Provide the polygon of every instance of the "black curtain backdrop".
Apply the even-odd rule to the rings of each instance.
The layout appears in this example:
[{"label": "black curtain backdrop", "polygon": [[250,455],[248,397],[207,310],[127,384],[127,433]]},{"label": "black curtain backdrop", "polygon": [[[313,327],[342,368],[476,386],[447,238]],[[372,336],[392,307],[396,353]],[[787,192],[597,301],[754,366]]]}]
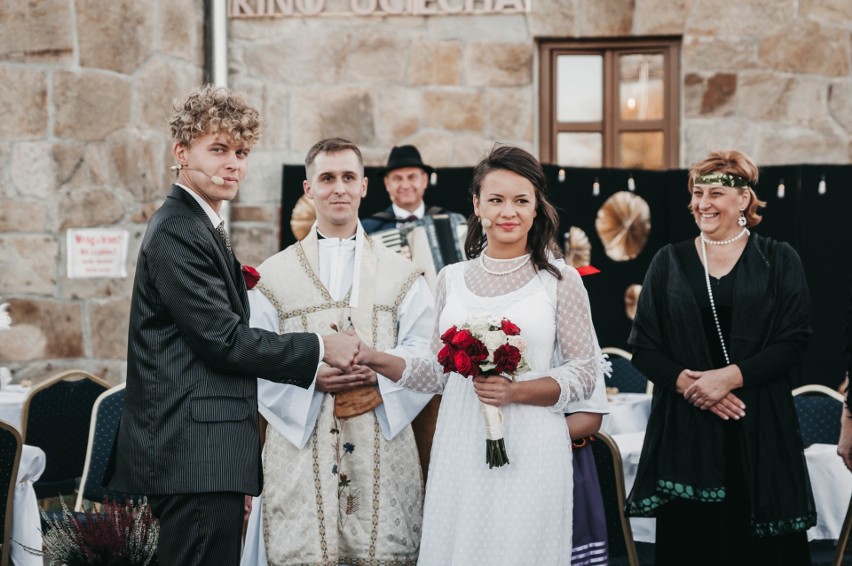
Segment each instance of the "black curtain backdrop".
[{"label": "black curtain backdrop", "polygon": [[[613,169],[568,168],[546,165],[550,199],[560,214],[560,232],[565,233],[573,226],[582,228],[592,245],[591,263],[602,272],[583,278],[591,301],[594,322],[601,346],[625,347],[631,323],[625,311],[624,294],[630,284],[641,284],[654,253],[668,243],[695,237],[698,232],[688,209],[687,170],[648,171]],[[813,339],[796,372],[797,384],[820,383],[835,389],[844,377],[845,311],[848,305],[852,272],[852,231],[848,226],[848,216],[852,208],[852,165],[784,165],[763,167],[757,193],[768,205],[763,211],[764,221],[755,229],[761,234],[790,243],[800,255],[808,278],[813,304]],[[627,191],[629,177],[635,180],[635,193],[647,202],[651,211],[651,232],[646,246],[636,258],[622,262],[613,261],[605,254],[604,247],[595,229],[596,213],[607,198],[620,191]],[[473,212],[469,193],[472,167],[437,169],[437,183],[426,190],[427,205],[436,205],[467,215]],[[281,249],[295,242],[289,223],[292,209],[303,192],[304,166],[284,165],[281,210]],[[361,205],[361,218],[388,207],[390,202],[381,177],[374,175],[379,168],[367,168],[368,193]],[[785,188],[783,199],[778,196],[778,184],[783,181]],[[595,197],[592,188],[597,179],[601,193]],[[821,179],[825,181],[826,192],[820,195],[818,190]],[[564,171],[564,181],[559,181],[559,171]]]}]

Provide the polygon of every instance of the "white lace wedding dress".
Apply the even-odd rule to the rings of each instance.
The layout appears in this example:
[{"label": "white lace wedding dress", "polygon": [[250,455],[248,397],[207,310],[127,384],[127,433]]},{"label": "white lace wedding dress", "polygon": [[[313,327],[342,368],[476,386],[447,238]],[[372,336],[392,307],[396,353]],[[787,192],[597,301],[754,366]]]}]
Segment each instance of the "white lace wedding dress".
[{"label": "white lace wedding dress", "polygon": [[[434,439],[425,498],[423,532],[418,564],[429,566],[570,565],[572,530],[572,466],[570,442],[563,409],[567,403],[590,397],[595,386],[599,357],[586,291],[576,270],[560,262],[562,281],[543,271],[536,274],[524,257],[507,260],[483,259],[487,268],[478,259],[446,267],[439,275],[436,292],[437,319],[430,358],[408,359],[401,383],[416,390],[443,393]],[[504,440],[510,464],[489,469],[486,463],[486,441],[481,406],[471,381],[454,373],[445,375],[434,357],[441,346],[440,334],[478,312],[507,318],[519,326],[527,344],[526,357],[533,371],[518,377],[523,381],[547,375],[557,379],[562,392],[555,406],[547,407],[513,404],[502,407]]]}]

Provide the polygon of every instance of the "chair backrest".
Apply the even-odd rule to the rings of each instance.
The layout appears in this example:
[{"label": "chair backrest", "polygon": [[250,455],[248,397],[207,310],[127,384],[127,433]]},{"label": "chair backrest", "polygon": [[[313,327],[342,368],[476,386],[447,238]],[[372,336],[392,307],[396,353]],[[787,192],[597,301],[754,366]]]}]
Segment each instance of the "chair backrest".
[{"label": "chair backrest", "polygon": [[803,441],[806,446],[817,443],[824,444],[838,444],[840,436],[840,424],[844,398],[839,392],[820,384],[809,384],[794,389],[792,393]]},{"label": "chair backrest", "polygon": [[852,500],[851,498],[844,521],[836,544],[835,551],[831,566],[841,566],[844,562],[844,558],[852,530]]},{"label": "chair backrest", "polygon": [[591,443],[600,484],[606,518],[609,556],[609,565],[614,566],[624,565],[639,566],[639,561],[630,523],[624,511],[626,495],[622,462],[619,448],[611,436],[600,430],[594,437]]},{"label": "chair backrest", "polygon": [[22,449],[22,438],[16,429],[10,424],[0,420],[0,566],[8,566],[10,562],[11,528],[14,495]]},{"label": "chair backrest", "polygon": [[75,511],[80,512],[84,510],[84,500],[100,504],[107,495],[112,500],[125,501],[126,495],[105,488],[102,484],[110,454],[117,434],[125,397],[125,382],[102,393],[96,400],[93,406],[84,466],[75,504]]},{"label": "chair backrest", "polygon": [[619,392],[640,393],[650,393],[651,381],[631,364],[632,355],[628,352],[622,349],[614,347],[604,347],[601,352],[608,355],[608,358],[612,365],[612,375],[606,379],[606,386],[617,388]]},{"label": "chair backrest", "polygon": [[99,395],[109,388],[109,383],[82,370],[69,370],[52,377],[32,389],[24,403],[22,414],[22,436],[26,444],[40,447],[46,454],[46,467],[44,473],[33,485],[37,498],[54,497],[61,495],[73,495],[84,464],[92,406]]}]

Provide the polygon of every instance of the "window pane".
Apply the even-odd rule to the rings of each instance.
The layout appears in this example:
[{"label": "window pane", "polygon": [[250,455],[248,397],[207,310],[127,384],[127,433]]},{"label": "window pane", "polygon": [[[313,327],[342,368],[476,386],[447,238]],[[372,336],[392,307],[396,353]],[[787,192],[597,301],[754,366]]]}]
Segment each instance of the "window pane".
[{"label": "window pane", "polygon": [[663,158],[664,138],[663,131],[653,132],[625,132],[620,134],[620,168],[658,169],[663,168]]},{"label": "window pane", "polygon": [[602,121],[603,93],[603,58],[599,55],[559,55],[557,59],[557,120],[561,122],[582,121]]},{"label": "window pane", "polygon": [[557,164],[566,166],[585,167],[600,167],[602,163],[602,133],[558,133],[557,138]]},{"label": "window pane", "polygon": [[627,120],[657,120],[663,118],[664,74],[664,58],[662,54],[632,54],[619,56],[620,98],[620,108],[621,118]]}]

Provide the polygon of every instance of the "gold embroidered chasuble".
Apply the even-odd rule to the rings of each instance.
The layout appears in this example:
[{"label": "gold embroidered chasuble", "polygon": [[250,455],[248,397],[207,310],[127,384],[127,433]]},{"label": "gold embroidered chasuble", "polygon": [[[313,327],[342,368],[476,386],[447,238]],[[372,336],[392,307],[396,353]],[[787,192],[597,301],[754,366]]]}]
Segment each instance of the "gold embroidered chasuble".
[{"label": "gold embroidered chasuble", "polygon": [[[315,427],[305,448],[299,449],[270,426],[267,430],[264,454],[263,532],[269,565],[362,565],[415,566],[418,554],[422,514],[423,482],[416,445],[410,424],[391,440],[384,439],[374,410],[348,419],[334,418],[334,396],[325,393]],[[352,326],[364,341],[381,351],[396,346],[399,306],[420,273],[411,263],[384,247],[367,241],[362,245],[359,281],[357,307],[350,308],[350,296],[335,302],[318,277],[319,260],[314,229],[307,238],[264,262],[259,268],[262,275],[260,289],[279,311],[280,332],[331,332],[331,323],[341,330]]]}]

